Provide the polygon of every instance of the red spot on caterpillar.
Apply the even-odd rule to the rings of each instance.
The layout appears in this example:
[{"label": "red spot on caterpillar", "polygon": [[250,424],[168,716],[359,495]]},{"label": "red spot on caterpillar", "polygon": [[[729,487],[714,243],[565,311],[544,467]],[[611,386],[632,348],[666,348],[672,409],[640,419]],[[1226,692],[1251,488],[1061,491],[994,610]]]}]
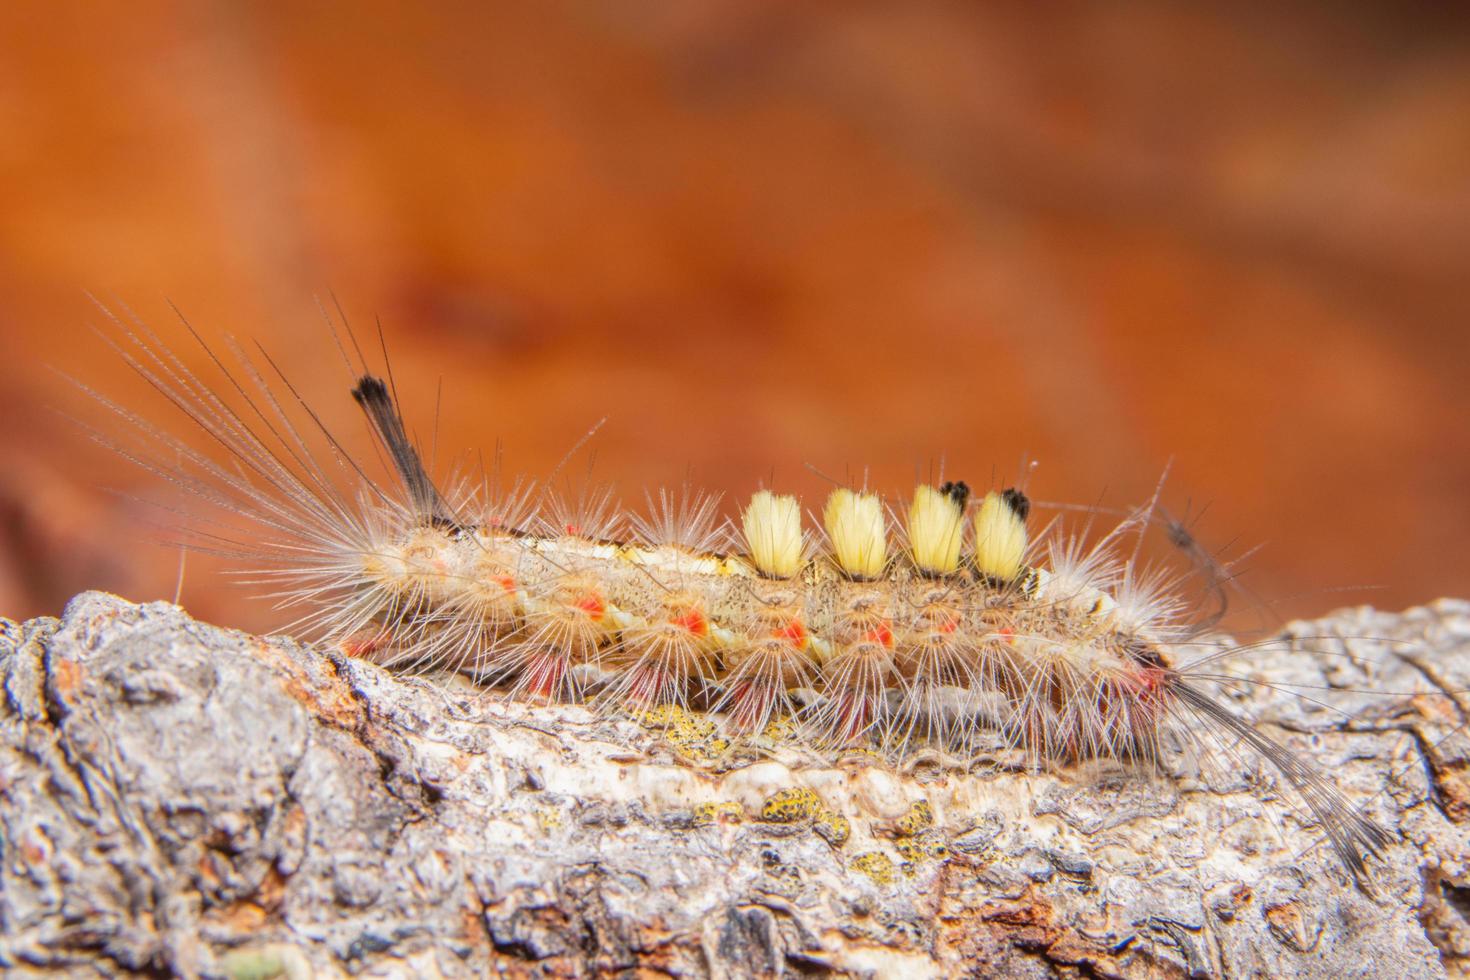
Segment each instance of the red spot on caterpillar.
[{"label": "red spot on caterpillar", "polygon": [[768,683],[758,683],[750,681],[741,681],[733,690],[731,700],[730,721],[735,730],[743,732],[751,732],[759,728],[769,715],[777,697],[777,690]]},{"label": "red spot on caterpillar", "polygon": [[1134,680],[1139,689],[1140,698],[1150,704],[1157,702],[1163,690],[1168,684],[1169,672],[1162,668],[1150,667],[1142,670],[1135,676]]},{"label": "red spot on caterpillar", "polygon": [[1147,668],[1109,680],[1100,690],[1097,699],[1097,706],[1104,715],[1112,713],[1120,704],[1127,707],[1127,716],[1135,728],[1145,728],[1156,723],[1162,701],[1162,689],[1167,683],[1167,671],[1156,668]]},{"label": "red spot on caterpillar", "polygon": [[359,640],[354,637],[341,641],[340,647],[344,655],[350,658],[362,658],[367,656],[377,648],[379,641],[374,638]]},{"label": "red spot on caterpillar", "polygon": [[1001,638],[1005,643],[1010,644],[1014,641],[1015,633],[1011,627],[1003,627],[995,631],[995,635]]},{"label": "red spot on caterpillar", "polygon": [[387,644],[391,637],[386,628],[362,630],[340,641],[339,648],[345,656],[352,658],[369,658]]},{"label": "red spot on caterpillar", "polygon": [[557,656],[541,656],[533,659],[527,669],[524,682],[526,691],[534,696],[549,698],[559,689],[567,672],[567,662],[565,658]]},{"label": "red spot on caterpillar", "polygon": [[565,531],[568,535],[578,535],[580,532],[578,526],[572,523],[568,523],[564,525]]},{"label": "red spot on caterpillar", "polygon": [[641,665],[636,667],[625,689],[624,698],[628,703],[646,706],[654,704],[660,691],[664,687],[668,675],[655,666]]},{"label": "red spot on caterpillar", "polygon": [[879,644],[887,648],[892,648],[894,644],[894,637],[889,622],[885,620],[880,620],[877,625],[865,631],[862,637],[867,641]]},{"label": "red spot on caterpillar", "polygon": [[857,742],[867,731],[871,724],[875,711],[871,699],[857,692],[838,692],[833,699],[835,709],[832,720],[831,729],[834,740],[840,744],[851,744]]},{"label": "red spot on caterpillar", "polygon": [[805,627],[799,619],[792,618],[787,624],[772,632],[774,637],[784,640],[794,647],[804,649],[808,642],[809,636]]},{"label": "red spot on caterpillar", "polygon": [[573,602],[574,607],[587,613],[589,617],[595,621],[600,621],[606,613],[606,602],[602,595],[595,592],[586,592],[579,595]]},{"label": "red spot on caterpillar", "polygon": [[507,593],[515,593],[517,586],[515,578],[509,574],[501,574],[494,576],[494,581]]},{"label": "red spot on caterpillar", "polygon": [[671,624],[682,628],[694,635],[702,637],[708,635],[709,623],[702,611],[696,608],[691,608],[670,616],[669,620]]}]

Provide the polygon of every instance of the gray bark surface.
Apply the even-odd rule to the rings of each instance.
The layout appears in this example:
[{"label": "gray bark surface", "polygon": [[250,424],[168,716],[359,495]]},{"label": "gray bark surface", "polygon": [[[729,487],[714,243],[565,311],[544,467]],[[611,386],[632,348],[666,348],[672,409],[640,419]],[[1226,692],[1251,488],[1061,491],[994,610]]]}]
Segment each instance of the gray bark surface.
[{"label": "gray bark surface", "polygon": [[92,592],[75,598],[60,620],[0,621],[0,961],[12,975],[60,971],[79,976],[133,973],[239,977],[515,975],[1180,977],[1193,976],[1434,977],[1462,973],[1470,956],[1470,742],[1464,731],[1470,685],[1470,604],[1445,600],[1398,615],[1357,608],[1306,624],[1221,666],[1264,682],[1301,684],[1309,699],[1258,686],[1229,695],[1241,711],[1304,754],[1398,839],[1374,869],[1373,894],[1356,887],[1273,771],[1225,747],[1210,764],[1166,778],[1088,769],[1047,773],[918,765],[901,773],[862,759],[831,763],[777,748],[753,761],[714,763],[721,744],[695,721],[675,718],[666,733],[578,708],[505,703],[447,683],[404,677],[284,638],[261,638],[197,623],[171,604],[136,605]]}]

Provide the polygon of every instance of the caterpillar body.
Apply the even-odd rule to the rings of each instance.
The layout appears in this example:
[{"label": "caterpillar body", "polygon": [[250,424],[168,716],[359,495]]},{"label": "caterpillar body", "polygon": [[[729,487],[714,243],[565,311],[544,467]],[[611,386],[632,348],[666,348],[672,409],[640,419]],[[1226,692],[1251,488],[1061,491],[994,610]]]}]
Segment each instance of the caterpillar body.
[{"label": "caterpillar body", "polygon": [[283,606],[304,610],[292,627],[397,670],[452,670],[502,697],[580,701],[649,718],[674,707],[703,712],[722,726],[730,742],[793,739],[820,752],[870,751],[875,764],[928,751],[967,761],[1008,750],[1035,768],[1099,759],[1158,768],[1175,752],[1243,745],[1262,755],[1295,788],[1357,880],[1392,839],[1311,765],[1234,714],[1206,690],[1208,656],[1191,663],[1179,654],[1216,617],[1192,618],[1175,574],[1144,567],[1123,543],[1154,519],[1153,504],[1128,514],[1105,535],[1029,534],[1030,502],[1019,488],[974,493],[961,481],[921,483],[901,505],[859,486],[838,486],[813,516],[792,496],[757,490],[733,522],[720,520],[718,499],[687,487],[648,495],[645,513],[624,520],[607,489],[560,495],[484,472],[435,481],[406,429],[392,381],[368,370],[354,339],[351,389],[394,476],[381,481],[344,447],[266,356],[263,368],[232,342],[233,366],[188,328],[225,381],[208,384],[145,325],[117,320],[105,340],[229,459],[227,463],[87,387],[132,436],[94,433],[106,445],[228,516],[190,521],[190,545],[232,555]]}]

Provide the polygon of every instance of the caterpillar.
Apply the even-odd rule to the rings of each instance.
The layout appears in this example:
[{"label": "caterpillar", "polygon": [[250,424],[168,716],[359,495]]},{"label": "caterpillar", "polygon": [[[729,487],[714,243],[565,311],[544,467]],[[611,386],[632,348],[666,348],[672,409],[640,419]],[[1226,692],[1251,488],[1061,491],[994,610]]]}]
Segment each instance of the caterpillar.
[{"label": "caterpillar", "polygon": [[[1036,769],[1099,760],[1160,770],[1173,754],[1244,745],[1276,769],[1310,809],[1342,863],[1360,883],[1392,839],[1312,765],[1238,716],[1209,691],[1211,654],[1188,659],[1189,644],[1223,613],[1225,571],[1206,556],[1201,567],[1220,608],[1200,616],[1180,594],[1181,575],[1142,563],[1124,544],[1156,520],[1157,496],[1104,533],[1031,532],[1031,500],[1020,486],[976,491],[959,479],[922,482],[899,502],[857,483],[836,485],[812,514],[794,496],[757,488],[732,521],[720,518],[719,498],[686,486],[647,494],[643,512],[625,518],[607,487],[568,492],[504,478],[498,461],[435,479],[407,430],[392,374],[370,371],[354,335],[331,330],[351,374],[350,390],[387,465],[378,476],[332,432],[269,356],[227,340],[228,359],[182,321],[221,381],[206,381],[146,325],[109,315],[112,328],[98,334],[193,427],[188,439],[82,384],[127,435],[91,430],[95,439],[206,505],[214,515],[188,517],[187,544],[235,558],[263,593],[297,616],[289,628],[399,671],[446,672],[470,678],[490,696],[569,702],[656,719],[677,710],[698,712],[719,725],[731,745],[783,739],[826,754],[864,753],[875,766],[928,752],[965,761],[1009,751]],[[1179,525],[1170,525],[1180,547],[1197,556],[1203,552]]]}]

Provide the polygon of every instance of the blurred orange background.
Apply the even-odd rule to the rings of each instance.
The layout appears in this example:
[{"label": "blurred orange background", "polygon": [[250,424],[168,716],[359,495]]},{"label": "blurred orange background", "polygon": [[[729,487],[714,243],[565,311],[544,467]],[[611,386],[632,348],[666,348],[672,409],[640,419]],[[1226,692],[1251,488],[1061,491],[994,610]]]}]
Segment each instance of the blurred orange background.
[{"label": "blurred orange background", "polygon": [[[1210,508],[1197,533],[1211,546],[1250,550],[1245,585],[1283,617],[1364,601],[1391,608],[1470,591],[1470,24],[1463,5],[548,3],[509,5],[358,3],[13,4],[0,14],[0,614],[55,613],[71,593],[96,586],[141,599],[174,595],[178,553],[152,544],[143,504],[156,482],[89,443],[63,415],[100,418],[51,367],[142,406],[157,406],[87,329],[100,318],[84,293],[126,303],[178,339],[167,299],[208,335],[257,338],[333,420],[353,412],[315,301],[334,291],[362,334],[381,316],[414,427],[431,430],[441,378],[439,453],[504,444],[509,467],[544,475],[600,416],[596,470],[636,503],[645,488],[685,479],[740,497],[763,480],[819,500],[822,471],[899,492],[938,467],[983,486],[1015,475],[1024,453],[1040,460],[1028,487],[1039,499],[1120,506],[1145,500],[1171,457],[1166,503]],[[191,557],[182,596],[195,615],[258,628],[274,616]]]}]

